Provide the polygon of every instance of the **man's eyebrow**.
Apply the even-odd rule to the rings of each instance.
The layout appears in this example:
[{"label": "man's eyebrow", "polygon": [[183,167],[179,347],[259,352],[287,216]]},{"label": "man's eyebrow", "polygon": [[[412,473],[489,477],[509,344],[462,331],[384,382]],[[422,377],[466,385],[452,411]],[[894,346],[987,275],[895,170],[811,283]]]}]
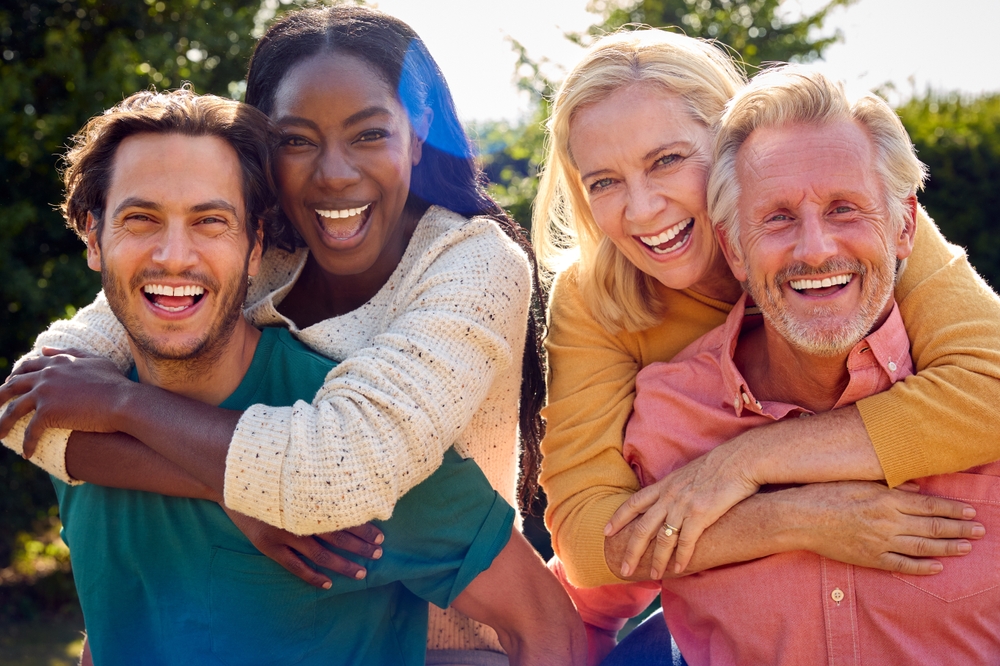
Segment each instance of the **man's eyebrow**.
[{"label": "man's eyebrow", "polygon": [[112,215],[115,219],[125,208],[133,207],[160,211],[161,207],[158,203],[133,196],[125,199],[117,206]]},{"label": "man's eyebrow", "polygon": [[215,210],[222,210],[227,212],[238,218],[239,217],[237,209],[229,202],[223,199],[217,199],[201,203],[191,207],[190,211],[196,213],[205,212]]}]

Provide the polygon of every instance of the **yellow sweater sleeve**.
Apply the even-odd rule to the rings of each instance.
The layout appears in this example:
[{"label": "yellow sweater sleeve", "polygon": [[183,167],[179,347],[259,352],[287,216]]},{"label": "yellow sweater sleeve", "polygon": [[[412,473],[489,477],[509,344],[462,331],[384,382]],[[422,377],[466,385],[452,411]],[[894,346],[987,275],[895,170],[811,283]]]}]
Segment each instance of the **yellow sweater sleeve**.
[{"label": "yellow sweater sleeve", "polygon": [[916,374],[894,385],[891,389],[856,403],[890,486],[924,476],[953,472],[1000,459],[1000,439],[997,435],[997,419],[1000,406],[1000,299],[971,267],[962,248],[947,243],[931,219],[920,208],[913,252],[896,288],[896,297],[911,343]]},{"label": "yellow sweater sleeve", "polygon": [[543,412],[546,424],[540,480],[547,497],[546,523],[552,535],[553,548],[563,561],[569,581],[584,587],[621,582],[606,565],[603,548],[603,528],[617,508],[640,487],[637,478],[622,456],[624,428],[632,408],[635,380],[638,369],[638,350],[607,331],[593,319],[577,288],[575,267],[559,275],[552,288],[546,344],[549,366],[548,403]]},{"label": "yellow sweater sleeve", "polygon": [[661,324],[637,333],[609,333],[595,320],[578,289],[575,266],[556,278],[550,301],[549,330],[546,341],[549,363],[548,404],[543,413],[547,427],[542,449],[541,483],[547,495],[546,523],[552,535],[553,548],[563,561],[568,579],[581,588],[621,582],[607,566],[604,557],[604,527],[617,508],[641,486],[623,456],[624,429],[633,407],[636,373],[649,363],[669,360],[692,341],[723,322],[731,306],[687,292],[662,289],[667,314]]}]

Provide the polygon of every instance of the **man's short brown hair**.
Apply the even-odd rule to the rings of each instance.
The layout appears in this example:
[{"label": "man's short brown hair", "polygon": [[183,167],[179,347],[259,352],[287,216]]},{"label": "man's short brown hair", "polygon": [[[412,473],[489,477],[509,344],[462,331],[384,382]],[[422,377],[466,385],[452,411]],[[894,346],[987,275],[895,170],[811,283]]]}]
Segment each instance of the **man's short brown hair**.
[{"label": "man's short brown hair", "polygon": [[167,92],[143,91],[132,95],[102,114],[92,118],[72,140],[72,145],[63,157],[65,198],[60,207],[69,227],[86,240],[87,216],[90,212],[96,221],[98,238],[103,227],[107,195],[110,185],[117,147],[128,137],[140,134],[177,134],[191,136],[215,136],[227,142],[236,152],[241,169],[245,228],[252,245],[260,225],[264,225],[265,248],[270,235],[277,206],[277,195],[271,168],[271,156],[278,136],[267,116],[251,106],[213,95],[197,95],[189,87]]}]

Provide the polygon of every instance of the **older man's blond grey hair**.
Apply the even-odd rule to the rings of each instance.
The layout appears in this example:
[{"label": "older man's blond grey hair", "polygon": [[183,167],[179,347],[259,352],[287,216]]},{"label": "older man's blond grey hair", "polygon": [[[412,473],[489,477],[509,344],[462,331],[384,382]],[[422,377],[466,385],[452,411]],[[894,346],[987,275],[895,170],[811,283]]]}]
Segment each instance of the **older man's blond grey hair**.
[{"label": "older man's blond grey hair", "polygon": [[901,225],[904,219],[906,199],[921,189],[926,177],[926,168],[917,158],[911,141],[898,116],[885,101],[873,94],[867,93],[852,101],[841,84],[833,81],[814,68],[798,65],[788,65],[761,72],[730,101],[718,124],[714,148],[715,159],[708,187],[709,216],[725,233],[734,250],[740,254],[738,238],[740,186],[736,167],[739,150],[755,130],[798,124],[821,125],[844,120],[857,122],[867,133],[875,148],[875,165],[888,215],[893,225]]},{"label": "older man's blond grey hair", "polygon": [[708,128],[715,124],[729,99],[745,81],[743,74],[726,52],[715,43],[657,29],[645,29],[609,34],[593,44],[566,78],[555,97],[549,119],[545,165],[534,206],[532,233],[535,250],[540,265],[555,273],[578,261],[578,279],[582,295],[599,323],[609,330],[641,330],[660,323],[663,314],[654,278],[642,272],[624,256],[596,224],[590,208],[589,199],[570,150],[570,122],[581,109],[603,101],[617,91],[634,84],[655,87],[680,96],[691,117]]}]

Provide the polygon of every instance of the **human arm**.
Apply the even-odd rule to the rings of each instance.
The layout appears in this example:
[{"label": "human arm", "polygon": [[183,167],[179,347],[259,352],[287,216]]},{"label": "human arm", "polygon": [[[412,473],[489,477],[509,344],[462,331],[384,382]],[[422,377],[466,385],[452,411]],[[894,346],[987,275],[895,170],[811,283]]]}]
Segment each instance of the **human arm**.
[{"label": "human arm", "polygon": [[[684,564],[703,528],[762,484],[803,483],[850,479],[884,479],[893,486],[912,478],[954,472],[1000,458],[1000,444],[994,434],[995,405],[1000,401],[1000,351],[995,342],[1000,334],[1000,300],[972,269],[961,249],[948,244],[923,210],[918,208],[916,242],[898,283],[895,294],[911,344],[916,374],[852,406],[806,419],[796,419],[750,431],[715,449],[701,470],[696,465],[647,489],[612,520],[611,532],[633,519],[637,513],[655,506],[661,519],[682,528],[677,543],[679,563]],[[630,553],[642,552],[646,544],[637,544]],[[639,541],[652,535],[636,532]]]},{"label": "human arm", "polygon": [[465,615],[496,630],[500,641],[512,664],[584,664],[587,656],[587,639],[581,619],[565,591],[524,537],[514,528],[507,544],[488,569],[477,576],[453,602],[452,606]]},{"label": "human arm", "polygon": [[[898,489],[890,489],[881,483],[846,481],[814,484],[755,494],[736,505],[708,528],[699,540],[690,564],[680,573],[668,567],[662,556],[656,557],[654,542],[645,550],[637,567],[621,575],[629,580],[645,580],[677,577],[725,565],[795,550],[807,550],[841,562],[913,575],[930,575],[942,571],[942,564],[934,558],[966,555],[985,533],[985,528],[973,519],[976,511],[966,503],[917,493],[916,484],[907,484]],[[624,562],[630,540],[628,534],[641,517],[605,542],[605,553],[609,566],[618,568]]]}]

